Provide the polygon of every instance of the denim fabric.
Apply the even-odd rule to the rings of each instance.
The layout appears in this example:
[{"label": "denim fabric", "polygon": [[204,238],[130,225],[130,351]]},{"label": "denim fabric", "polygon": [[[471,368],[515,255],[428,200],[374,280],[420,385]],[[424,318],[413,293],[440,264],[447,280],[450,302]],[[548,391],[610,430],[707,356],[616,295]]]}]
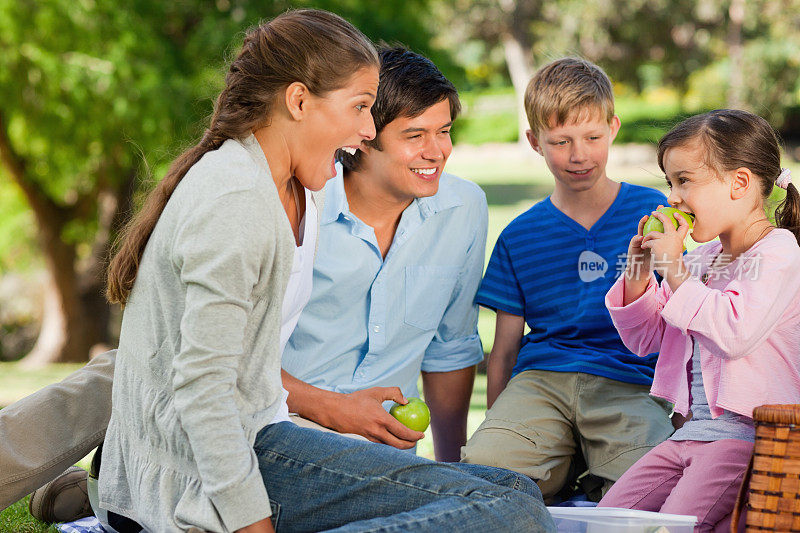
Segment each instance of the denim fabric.
[{"label": "denim fabric", "polygon": [[254,447],[273,511],[273,521],[278,533],[289,531],[386,532],[393,531],[436,532],[449,531],[536,532],[555,531],[555,526],[543,503],[539,489],[530,479],[510,471],[480,465],[438,463],[406,453],[385,445],[359,441],[282,422],[267,426],[259,432]]}]

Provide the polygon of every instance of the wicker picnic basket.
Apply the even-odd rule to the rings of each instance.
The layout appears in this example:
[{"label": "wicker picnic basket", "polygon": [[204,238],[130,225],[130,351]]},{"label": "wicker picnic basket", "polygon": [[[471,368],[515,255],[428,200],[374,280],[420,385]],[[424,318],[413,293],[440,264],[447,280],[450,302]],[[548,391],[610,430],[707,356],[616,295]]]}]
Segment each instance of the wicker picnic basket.
[{"label": "wicker picnic basket", "polygon": [[746,507],[746,532],[779,531],[800,531],[800,405],[764,405],[754,409],[753,416],[756,432],[754,451],[750,466],[745,476],[738,496],[731,523],[731,531],[735,532],[742,508]]}]

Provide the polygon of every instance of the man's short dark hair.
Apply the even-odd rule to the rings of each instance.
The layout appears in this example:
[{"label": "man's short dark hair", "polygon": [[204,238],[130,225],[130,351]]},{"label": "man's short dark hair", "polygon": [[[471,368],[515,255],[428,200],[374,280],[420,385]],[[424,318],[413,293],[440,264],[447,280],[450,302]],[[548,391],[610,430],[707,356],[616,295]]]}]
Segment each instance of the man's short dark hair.
[{"label": "man's short dark hair", "polygon": [[[370,146],[380,150],[380,134],[386,125],[400,117],[417,117],[434,105],[446,99],[449,101],[451,119],[455,120],[462,109],[456,88],[428,58],[399,46],[390,47],[380,46],[379,53],[381,63],[379,83],[376,100],[371,110],[376,130],[375,140],[365,142]],[[337,156],[346,170],[358,170],[363,152],[357,151],[354,156],[340,150]]]}]

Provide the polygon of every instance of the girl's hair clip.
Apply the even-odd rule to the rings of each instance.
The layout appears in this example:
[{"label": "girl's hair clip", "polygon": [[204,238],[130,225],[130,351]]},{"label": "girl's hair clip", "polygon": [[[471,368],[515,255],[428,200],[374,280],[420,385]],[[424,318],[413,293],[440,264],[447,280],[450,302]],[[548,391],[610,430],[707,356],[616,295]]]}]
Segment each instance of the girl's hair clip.
[{"label": "girl's hair clip", "polygon": [[786,190],[788,186],[791,182],[791,173],[790,169],[786,168],[782,168],[780,174],[776,179],[775,184],[779,187]]}]

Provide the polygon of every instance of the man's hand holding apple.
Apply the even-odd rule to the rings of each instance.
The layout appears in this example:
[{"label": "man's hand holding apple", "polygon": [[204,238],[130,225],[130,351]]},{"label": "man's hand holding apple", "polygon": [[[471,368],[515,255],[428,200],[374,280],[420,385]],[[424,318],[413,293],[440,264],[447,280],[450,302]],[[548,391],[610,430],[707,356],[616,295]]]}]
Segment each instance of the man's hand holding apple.
[{"label": "man's hand holding apple", "polygon": [[371,388],[344,394],[337,402],[336,414],[331,418],[329,427],[341,433],[354,433],[362,435],[373,442],[380,442],[402,450],[411,448],[426,434],[407,428],[383,408],[383,402],[391,400],[404,405],[408,403],[399,387],[371,387]]},{"label": "man's hand holding apple", "polygon": [[413,447],[417,441],[424,437],[424,433],[412,430],[404,425],[392,416],[382,407],[382,402],[390,400],[404,405],[409,403],[398,387],[374,387],[346,394],[340,394],[328,423],[324,425],[341,433],[353,433],[361,435],[371,441],[386,444],[401,449],[408,449]]},{"label": "man's hand holding apple", "polygon": [[342,393],[321,389],[296,378],[282,369],[282,380],[284,388],[289,392],[288,401],[289,410],[311,421],[341,433],[348,433],[361,435],[371,441],[382,443],[401,449],[413,448],[417,441],[424,437],[424,433],[411,430],[389,414],[382,406],[383,402],[391,400],[401,404],[408,403],[398,387],[373,387],[349,393]]}]

